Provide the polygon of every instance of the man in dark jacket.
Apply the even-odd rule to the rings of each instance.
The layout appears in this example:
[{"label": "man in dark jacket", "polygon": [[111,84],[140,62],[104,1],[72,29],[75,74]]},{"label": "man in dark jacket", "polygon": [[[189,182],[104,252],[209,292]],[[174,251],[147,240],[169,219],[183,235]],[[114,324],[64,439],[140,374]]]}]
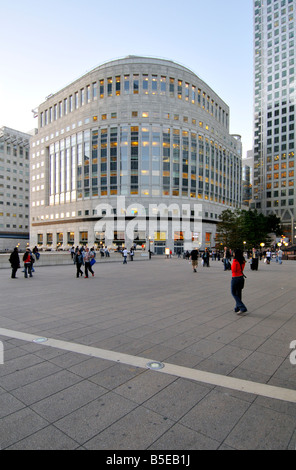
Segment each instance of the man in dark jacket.
[{"label": "man in dark jacket", "polygon": [[17,247],[15,247],[13,252],[11,254],[9,260],[10,263],[12,268],[11,278],[16,278],[16,274],[17,270],[20,266],[20,261]]},{"label": "man in dark jacket", "polygon": [[199,254],[197,249],[195,248],[193,248],[190,255],[192,263],[193,272],[197,272],[196,267],[197,269],[198,263],[198,258]]}]

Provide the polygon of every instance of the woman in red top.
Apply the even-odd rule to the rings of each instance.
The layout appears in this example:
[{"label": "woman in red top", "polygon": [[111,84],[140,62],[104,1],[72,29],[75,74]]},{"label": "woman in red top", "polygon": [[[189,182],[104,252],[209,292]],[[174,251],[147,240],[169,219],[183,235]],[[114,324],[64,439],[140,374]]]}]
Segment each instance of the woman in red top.
[{"label": "woman in red top", "polygon": [[244,277],[243,272],[245,265],[245,260],[242,252],[240,249],[236,249],[235,252],[234,257],[231,268],[232,272],[231,289],[231,293],[235,300],[236,304],[234,311],[237,313],[242,313],[247,312],[247,308],[242,301],[242,290],[244,286]]}]

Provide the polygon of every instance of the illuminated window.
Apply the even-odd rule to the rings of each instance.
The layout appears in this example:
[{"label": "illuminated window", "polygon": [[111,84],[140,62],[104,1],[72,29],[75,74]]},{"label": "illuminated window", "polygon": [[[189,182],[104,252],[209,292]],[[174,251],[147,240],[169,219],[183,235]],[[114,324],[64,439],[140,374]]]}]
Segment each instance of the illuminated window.
[{"label": "illuminated window", "polygon": [[178,80],[178,98],[181,99],[182,99],[182,81],[180,80]]},{"label": "illuminated window", "polygon": [[100,98],[104,98],[104,80],[102,80],[104,79],[100,80]]},{"label": "illuminated window", "polygon": [[121,92],[121,78],[120,76],[116,76],[116,96],[119,96]]},{"label": "illuminated window", "polygon": [[148,94],[148,83],[149,85],[148,76],[146,73],[144,76],[143,74],[143,80],[142,84],[143,92],[144,94]]},{"label": "illuminated window", "polygon": [[156,94],[157,92],[157,76],[153,75],[152,78],[152,94]]},{"label": "illuminated window", "polygon": [[112,78],[108,78],[107,81],[107,91],[108,97],[111,97],[112,95],[112,85],[113,81]]}]

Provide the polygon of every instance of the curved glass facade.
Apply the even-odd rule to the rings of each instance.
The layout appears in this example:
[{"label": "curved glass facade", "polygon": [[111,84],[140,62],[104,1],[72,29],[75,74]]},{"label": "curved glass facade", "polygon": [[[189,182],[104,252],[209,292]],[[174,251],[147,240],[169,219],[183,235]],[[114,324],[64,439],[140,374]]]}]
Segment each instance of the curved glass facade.
[{"label": "curved glass facade", "polygon": [[88,73],[54,95],[50,95],[44,103],[40,105],[38,115],[39,124],[38,133],[31,141],[31,183],[34,188],[31,193],[32,235],[39,233],[45,221],[49,225],[62,220],[74,226],[76,217],[93,216],[96,206],[103,201],[115,208],[117,196],[124,196],[129,201],[137,201],[147,208],[149,204],[164,201],[167,205],[180,201],[193,205],[196,201],[204,205],[203,217],[215,220],[225,207],[239,207],[241,202],[241,140],[229,134],[229,108],[212,89],[188,69],[170,61],[132,56],[104,64]]}]

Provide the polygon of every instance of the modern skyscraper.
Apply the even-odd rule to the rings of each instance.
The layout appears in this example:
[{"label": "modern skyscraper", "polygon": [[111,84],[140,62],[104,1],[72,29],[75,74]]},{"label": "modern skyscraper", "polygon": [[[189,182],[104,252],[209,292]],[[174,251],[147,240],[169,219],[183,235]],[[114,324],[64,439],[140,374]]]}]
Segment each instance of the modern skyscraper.
[{"label": "modern skyscraper", "polygon": [[253,206],[265,214],[274,213],[280,217],[285,228],[285,234],[293,243],[295,233],[294,224],[296,204],[295,191],[295,61],[295,42],[296,24],[295,20],[296,0],[254,0],[254,164],[254,175]]}]

